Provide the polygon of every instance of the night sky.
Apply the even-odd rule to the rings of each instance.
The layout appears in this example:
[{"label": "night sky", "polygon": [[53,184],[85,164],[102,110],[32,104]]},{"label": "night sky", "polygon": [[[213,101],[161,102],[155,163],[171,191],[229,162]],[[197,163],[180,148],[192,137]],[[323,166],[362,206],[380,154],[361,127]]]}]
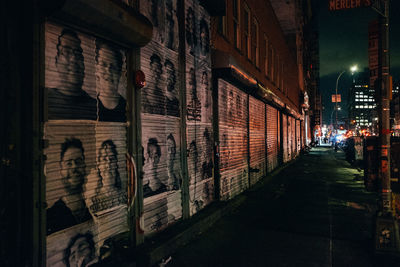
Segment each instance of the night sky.
[{"label": "night sky", "polygon": [[[319,39],[320,51],[320,88],[322,96],[323,108],[323,118],[324,124],[329,124],[331,115],[334,105],[331,101],[331,95],[335,93],[336,80],[341,71],[349,69],[351,65],[357,64],[360,71],[368,67],[368,23],[378,17],[377,13],[370,8],[361,8],[349,10],[333,11],[329,11],[328,0],[319,1],[319,10],[318,14],[320,41]],[[398,12],[400,9],[400,1],[396,0],[391,0],[391,7],[390,32],[390,57],[391,68],[390,72],[394,81],[400,80],[400,17]],[[338,94],[342,94],[342,103],[339,104],[342,109],[338,114],[338,119],[347,117],[347,105],[348,91],[351,85],[352,78],[350,71],[346,71],[340,78],[338,88]]]}]

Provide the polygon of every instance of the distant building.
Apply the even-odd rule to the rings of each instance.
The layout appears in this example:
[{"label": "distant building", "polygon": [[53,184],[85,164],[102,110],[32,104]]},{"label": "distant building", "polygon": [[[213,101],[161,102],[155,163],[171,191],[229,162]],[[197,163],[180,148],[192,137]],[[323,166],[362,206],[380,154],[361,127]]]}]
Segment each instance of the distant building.
[{"label": "distant building", "polygon": [[400,82],[399,80],[393,83],[392,95],[392,99],[390,103],[390,115],[391,129],[392,129],[395,136],[400,136],[400,97],[399,93],[400,89]]},{"label": "distant building", "polygon": [[374,122],[375,124],[377,119],[376,106],[376,101],[374,97],[375,91],[374,89],[370,88],[369,81],[368,71],[366,71],[356,74],[355,75],[352,85],[349,91],[349,104],[348,109],[349,113],[350,125],[352,125],[354,129],[360,130],[361,129],[367,129],[375,133],[374,126]]}]

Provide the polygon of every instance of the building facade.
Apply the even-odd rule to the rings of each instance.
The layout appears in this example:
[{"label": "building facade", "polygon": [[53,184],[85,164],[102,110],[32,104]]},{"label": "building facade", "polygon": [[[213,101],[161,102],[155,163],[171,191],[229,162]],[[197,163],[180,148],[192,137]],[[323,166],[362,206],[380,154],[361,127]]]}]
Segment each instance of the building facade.
[{"label": "building facade", "polygon": [[369,134],[376,133],[377,118],[376,107],[375,93],[374,89],[370,88],[369,83],[369,74],[368,70],[363,72],[355,74],[354,75],[352,86],[349,91],[349,98],[348,111],[350,124],[354,130],[358,131],[363,130],[368,130]]},{"label": "building facade", "polygon": [[[120,0],[67,0],[61,4],[37,1],[25,5],[21,3],[2,3],[3,36],[7,36],[2,66],[8,66],[2,71],[1,124],[8,126],[1,129],[1,176],[5,178],[1,191],[1,246],[2,266],[35,266],[72,265],[77,262],[93,263],[102,261],[109,253],[110,244],[123,240],[133,247],[139,247],[181,221],[188,220],[213,202],[230,200],[250,187],[279,166],[295,158],[308,142],[311,130],[309,113],[313,107],[308,101],[316,85],[309,81],[304,86],[303,48],[299,49],[299,39],[304,39],[302,31],[297,32],[293,43],[284,33],[274,1],[236,0],[232,1],[168,0],[163,1],[151,0],[124,1]],[[83,244],[89,249],[83,258],[72,257],[73,248]],[[297,2],[294,17],[301,20],[303,14]]]}]

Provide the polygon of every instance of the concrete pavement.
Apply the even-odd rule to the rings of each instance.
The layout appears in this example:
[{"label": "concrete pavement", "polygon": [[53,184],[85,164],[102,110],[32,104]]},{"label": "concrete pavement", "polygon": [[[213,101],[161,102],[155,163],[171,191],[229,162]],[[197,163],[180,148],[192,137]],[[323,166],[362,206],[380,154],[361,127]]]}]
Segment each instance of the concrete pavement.
[{"label": "concrete pavement", "polygon": [[335,153],[331,147],[318,147],[312,149],[310,153],[302,156],[289,167],[266,179],[245,194],[245,201],[238,207],[218,221],[207,231],[197,237],[186,245],[177,249],[175,253],[164,259],[168,261],[167,266],[359,266],[395,266],[392,262],[386,264],[373,256],[373,218],[377,208],[377,194],[364,191],[363,172],[353,168],[344,160],[344,153],[340,151]]}]

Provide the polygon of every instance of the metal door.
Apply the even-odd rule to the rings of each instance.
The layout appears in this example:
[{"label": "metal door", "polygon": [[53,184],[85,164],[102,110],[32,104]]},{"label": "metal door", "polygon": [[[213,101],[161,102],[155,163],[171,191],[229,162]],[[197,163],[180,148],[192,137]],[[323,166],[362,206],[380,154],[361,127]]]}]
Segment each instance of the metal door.
[{"label": "metal door", "polygon": [[226,81],[218,79],[219,100],[219,129],[220,151],[220,189],[221,199],[226,200],[231,198],[248,188],[248,140],[247,131],[248,109],[247,95],[239,89]]},{"label": "metal door", "polygon": [[126,50],[115,44],[55,23],[47,22],[45,26],[45,81],[48,116],[44,126],[44,138],[48,140],[49,145],[44,152],[47,159],[45,164],[47,213],[47,266],[54,266],[62,264],[73,265],[71,254],[72,246],[78,246],[84,242],[91,251],[90,258],[84,259],[89,262],[99,256],[101,251],[107,251],[108,246],[119,233],[128,232],[127,199],[126,134],[127,123],[126,114],[126,93],[127,83]]},{"label": "metal door", "polygon": [[268,165],[267,163],[268,172],[270,172],[277,167],[278,163],[278,110],[269,105],[265,105],[267,106],[267,159]]},{"label": "metal door", "polygon": [[260,178],[266,174],[265,144],[265,105],[262,101],[258,100],[251,96],[250,95],[249,102],[249,127],[250,163],[250,184],[255,184]]},{"label": "metal door", "polygon": [[285,163],[289,161],[289,154],[290,156],[288,141],[288,117],[286,114],[282,114],[282,124],[283,138],[282,143],[283,141],[283,162]]}]

